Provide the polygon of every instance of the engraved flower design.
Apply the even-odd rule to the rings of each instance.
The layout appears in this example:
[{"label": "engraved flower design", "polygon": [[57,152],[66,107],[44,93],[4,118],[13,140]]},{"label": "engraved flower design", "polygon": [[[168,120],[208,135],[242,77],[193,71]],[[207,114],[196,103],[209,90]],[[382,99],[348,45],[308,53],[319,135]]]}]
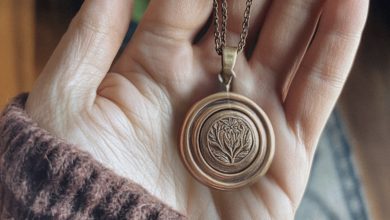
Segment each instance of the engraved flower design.
[{"label": "engraved flower design", "polygon": [[230,116],[215,121],[210,128],[207,135],[208,148],[211,155],[216,159],[223,163],[228,164],[233,164],[239,162],[247,156],[252,148],[253,142],[252,132],[249,127],[244,120],[238,117],[234,117]]}]

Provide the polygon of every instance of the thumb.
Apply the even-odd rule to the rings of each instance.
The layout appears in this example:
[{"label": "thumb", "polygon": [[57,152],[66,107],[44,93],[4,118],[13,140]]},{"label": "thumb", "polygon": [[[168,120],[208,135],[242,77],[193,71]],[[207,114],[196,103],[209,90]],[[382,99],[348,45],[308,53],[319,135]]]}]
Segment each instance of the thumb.
[{"label": "thumb", "polygon": [[58,109],[65,105],[80,109],[93,104],[96,96],[96,90],[108,71],[121,44],[130,22],[132,1],[126,0],[117,0],[113,1],[99,0],[90,0],[85,2],[79,12],[73,20],[38,79],[28,99],[26,108],[30,108],[33,104],[47,107],[51,110],[56,109],[60,112],[64,109]]}]

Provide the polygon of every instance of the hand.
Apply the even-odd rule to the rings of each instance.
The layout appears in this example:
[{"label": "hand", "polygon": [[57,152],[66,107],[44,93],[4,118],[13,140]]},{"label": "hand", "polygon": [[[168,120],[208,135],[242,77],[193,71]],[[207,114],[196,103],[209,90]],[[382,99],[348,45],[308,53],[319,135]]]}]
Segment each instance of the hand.
[{"label": "hand", "polygon": [[[26,108],[31,117],[51,133],[78,145],[80,149],[90,152],[98,160],[121,175],[133,180],[163,201],[195,219],[292,219],[303,195],[309,174],[316,145],[322,130],[343,86],[353,62],[367,14],[368,0],[296,0],[254,1],[249,36],[245,53],[240,55],[236,68],[237,77],[233,91],[251,98],[265,110],[273,124],[276,137],[276,150],[274,160],[267,174],[249,187],[230,192],[210,190],[191,177],[181,162],[178,152],[178,132],[186,112],[194,102],[217,91],[218,85],[217,75],[221,69],[220,58],[214,50],[213,26],[195,43],[195,38],[210,17],[212,6],[211,0],[153,0],[137,30],[124,52],[113,62],[130,21],[131,0],[106,1],[86,1],[70,26],[37,82],[28,99]],[[229,45],[236,45],[240,31],[245,2],[229,0]]]}]

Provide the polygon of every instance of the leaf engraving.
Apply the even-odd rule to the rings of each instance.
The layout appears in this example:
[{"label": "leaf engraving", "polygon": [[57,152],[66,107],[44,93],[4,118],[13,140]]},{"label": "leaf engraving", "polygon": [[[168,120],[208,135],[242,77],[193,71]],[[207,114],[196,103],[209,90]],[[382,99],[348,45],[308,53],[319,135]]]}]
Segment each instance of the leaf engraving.
[{"label": "leaf engraving", "polygon": [[253,143],[253,134],[251,130],[244,120],[238,117],[228,116],[215,121],[209,129],[207,136],[208,148],[210,153],[214,158],[223,163],[228,164],[232,164],[237,163],[244,159],[248,155],[251,150]]}]

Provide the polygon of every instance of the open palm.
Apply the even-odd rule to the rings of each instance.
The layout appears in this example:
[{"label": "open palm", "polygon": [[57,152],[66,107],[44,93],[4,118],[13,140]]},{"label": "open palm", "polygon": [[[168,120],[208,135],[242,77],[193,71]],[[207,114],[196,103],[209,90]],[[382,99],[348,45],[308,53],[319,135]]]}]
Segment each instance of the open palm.
[{"label": "open palm", "polygon": [[[194,102],[217,91],[219,87],[217,76],[221,68],[220,59],[214,51],[213,28],[206,29],[212,6],[212,0],[156,0],[152,1],[133,38],[123,53],[113,62],[130,21],[131,0],[97,1],[86,1],[39,78],[27,101],[27,111],[40,125],[56,135],[78,145],[82,149],[89,152],[98,160],[119,174],[135,181],[163,201],[194,219],[288,219],[293,217],[305,189],[316,144],[328,117],[340,93],[353,61],[357,49],[367,13],[368,0],[314,0],[298,1],[292,0],[258,1],[254,2],[246,51],[240,55],[235,69],[237,74],[233,90],[250,98],[263,108],[270,118],[275,130],[276,146],[275,158],[267,174],[252,185],[235,191],[225,192],[210,189],[202,185],[189,175],[179,158],[178,147],[178,133],[186,112]],[[238,40],[245,5],[243,1],[229,0],[229,42],[234,46]]]}]

